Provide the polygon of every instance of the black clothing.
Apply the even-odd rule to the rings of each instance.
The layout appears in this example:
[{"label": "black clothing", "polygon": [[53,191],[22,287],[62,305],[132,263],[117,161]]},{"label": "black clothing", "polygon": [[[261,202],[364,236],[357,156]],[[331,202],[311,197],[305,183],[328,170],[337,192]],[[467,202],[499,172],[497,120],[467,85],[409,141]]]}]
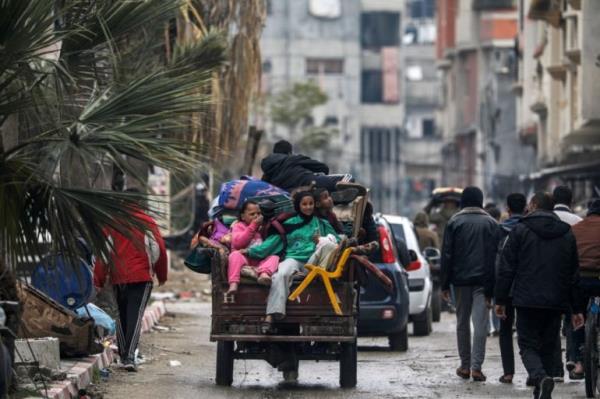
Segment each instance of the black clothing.
[{"label": "black clothing", "polygon": [[461,195],[461,200],[460,205],[462,209],[469,207],[473,207],[482,208],[483,206],[483,192],[478,187],[470,186],[471,187],[466,187],[463,191]]},{"label": "black clothing", "polygon": [[321,173],[328,174],[329,170],[328,166],[321,162],[312,159],[306,156],[298,154],[289,155],[285,154],[273,153],[262,160],[261,165],[263,172],[263,180],[288,191],[297,187],[308,185],[315,180],[315,173]]},{"label": "black clothing", "polygon": [[545,377],[555,374],[554,360],[555,338],[560,329],[561,317],[560,311],[549,309],[525,308],[517,308],[517,320],[516,324],[517,328],[518,342],[523,363],[531,379],[537,384]]},{"label": "black clothing", "polygon": [[514,375],[515,373],[514,346],[513,348],[513,329],[515,318],[515,310],[512,304],[506,304],[505,309],[506,319],[500,319],[499,338],[499,344],[504,375]]},{"label": "black clothing", "polygon": [[113,286],[117,305],[119,310],[119,317],[117,321],[117,338],[119,354],[122,362],[133,362],[140,337],[144,312],[152,290],[153,282],[143,282],[139,283],[134,283],[117,285]]},{"label": "black clothing", "polygon": [[446,227],[443,241],[441,265],[442,289],[447,291],[451,284],[457,286],[483,286],[485,290],[485,296],[490,299],[493,295],[495,268],[495,260],[498,248],[498,242],[500,234],[498,223],[480,208],[465,208],[452,217]]},{"label": "black clothing", "polygon": [[572,306],[576,306],[577,284],[579,278],[578,267],[578,258],[575,238],[569,225],[563,222],[552,212],[537,211],[521,219],[520,223],[511,231],[502,252],[496,287],[496,303],[505,305],[512,289],[512,302],[515,307],[539,308],[566,311]]}]

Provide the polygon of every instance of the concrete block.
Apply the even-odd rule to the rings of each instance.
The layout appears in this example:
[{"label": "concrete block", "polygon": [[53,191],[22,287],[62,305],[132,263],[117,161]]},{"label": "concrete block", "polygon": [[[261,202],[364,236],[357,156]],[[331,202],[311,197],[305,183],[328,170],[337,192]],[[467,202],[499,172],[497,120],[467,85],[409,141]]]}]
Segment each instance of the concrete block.
[{"label": "concrete block", "polygon": [[16,363],[31,363],[37,360],[40,366],[46,367],[52,370],[60,371],[60,356],[59,339],[52,337],[46,337],[48,338],[27,339],[18,339],[15,341],[16,349],[15,353]]}]

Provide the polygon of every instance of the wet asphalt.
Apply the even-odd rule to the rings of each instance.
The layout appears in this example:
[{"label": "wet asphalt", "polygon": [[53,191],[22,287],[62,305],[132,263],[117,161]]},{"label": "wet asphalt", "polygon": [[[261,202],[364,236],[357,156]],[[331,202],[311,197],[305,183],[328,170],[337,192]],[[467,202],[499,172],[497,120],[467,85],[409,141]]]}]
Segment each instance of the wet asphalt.
[{"label": "wet asphalt", "polygon": [[[501,384],[498,380],[502,372],[497,338],[488,338],[486,361],[482,370],[488,375],[488,382],[482,383],[461,380],[453,374],[458,362],[454,332],[455,322],[453,315],[444,314],[441,323],[434,323],[434,332],[428,337],[409,337],[409,351],[403,353],[389,352],[386,338],[359,338],[358,383],[356,389],[341,389],[338,384],[339,372],[338,362],[300,362],[298,385],[284,385],[281,373],[262,360],[236,360],[233,386],[229,388],[218,387],[214,383],[216,344],[209,341],[210,321],[210,302],[179,302],[166,305],[171,315],[161,320],[161,326],[169,327],[168,331],[155,331],[142,337],[141,350],[148,359],[137,373],[127,373],[114,369],[109,378],[100,384],[99,389],[105,399],[122,398],[132,399],[161,398],[177,399],[198,398],[299,398],[316,399],[355,398],[532,398],[532,391],[525,384],[526,375],[517,353],[517,374],[512,385]],[[568,381],[564,383],[558,384],[552,398],[585,398],[583,381]],[[171,360],[180,362],[181,366],[169,366]]]}]

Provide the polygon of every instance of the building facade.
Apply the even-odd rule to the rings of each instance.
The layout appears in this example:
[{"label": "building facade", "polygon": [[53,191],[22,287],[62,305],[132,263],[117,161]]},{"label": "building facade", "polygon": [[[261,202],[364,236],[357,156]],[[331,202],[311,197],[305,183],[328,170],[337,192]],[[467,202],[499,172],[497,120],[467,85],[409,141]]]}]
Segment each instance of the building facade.
[{"label": "building facade", "polygon": [[[401,144],[404,120],[402,97],[401,19],[404,1],[366,0],[279,0],[268,2],[268,14],[261,44],[264,71],[263,90],[268,94],[273,94],[296,83],[313,79],[328,96],[328,102],[314,110],[313,123],[318,126],[331,126],[339,132],[332,136],[327,149],[315,149],[307,154],[328,163],[332,172],[352,173],[358,181],[370,187],[372,200],[377,211],[394,212],[400,208],[404,173],[401,158]],[[292,137],[280,126],[267,126],[268,138],[272,142],[282,137],[297,143],[298,137]]]},{"label": "building facade", "polygon": [[458,186],[477,185],[483,188],[489,198],[501,200],[510,192],[520,190],[522,185],[520,176],[532,172],[533,149],[520,141],[517,129],[516,100],[513,84],[517,71],[515,40],[518,30],[518,10],[512,0],[437,0],[437,63],[441,76],[440,104],[436,122],[441,126],[444,145],[442,152],[443,174],[442,180],[445,185]]},{"label": "building facade", "polygon": [[575,197],[582,203],[593,195],[600,196],[600,42],[600,2],[595,0],[519,0],[519,38],[518,43],[519,57],[518,78],[515,85],[518,95],[517,110],[520,139],[534,148],[537,170],[522,179],[532,189],[549,189],[558,184],[569,184],[575,191]]}]

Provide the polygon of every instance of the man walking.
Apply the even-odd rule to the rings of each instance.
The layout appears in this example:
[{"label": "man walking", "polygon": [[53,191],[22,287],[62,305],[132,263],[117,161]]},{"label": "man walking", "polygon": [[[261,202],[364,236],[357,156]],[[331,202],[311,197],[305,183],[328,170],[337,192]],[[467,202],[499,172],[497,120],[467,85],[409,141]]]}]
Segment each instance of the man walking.
[{"label": "man walking", "polygon": [[[499,225],[483,209],[483,193],[478,187],[466,187],[461,196],[461,211],[453,216],[446,227],[443,241],[441,267],[443,298],[448,301],[450,297],[450,286],[454,286],[456,303],[457,329],[457,345],[461,363],[456,372],[459,377],[466,379],[472,377],[474,381],[485,381],[486,377],[482,372],[488,328],[490,302],[493,295],[495,259],[498,247]],[[471,317],[474,325],[473,341],[471,344]]]},{"label": "man walking", "polygon": [[578,276],[578,258],[575,238],[569,225],[561,221],[553,212],[553,199],[546,193],[541,192],[535,194],[529,205],[529,214],[511,231],[502,252],[495,293],[497,305],[496,312],[500,318],[507,318],[506,309],[512,290],[512,303],[517,312],[517,334],[522,360],[535,387],[534,398],[550,399],[554,386],[553,374],[555,358],[554,354],[556,337],[560,328],[562,313],[573,307],[574,312],[573,321],[576,328],[583,326],[583,316],[578,308],[580,302],[576,300]]},{"label": "man walking", "polygon": [[[499,338],[499,343],[503,370],[503,374],[498,381],[509,384],[512,383],[515,371],[515,366],[513,342],[513,328],[515,317],[515,313],[511,298],[507,298],[505,305],[505,318],[500,319]],[[512,193],[507,196],[506,204],[509,217],[501,225],[501,236],[499,248],[498,262],[501,256],[501,252],[507,240],[509,234],[523,217],[527,203],[526,197],[520,193]]]},{"label": "man walking", "polygon": [[107,234],[108,240],[112,241],[113,251],[110,258],[110,265],[97,258],[95,263],[94,278],[96,287],[100,288],[104,286],[108,274],[110,281],[113,286],[115,297],[119,312],[119,318],[117,322],[117,337],[119,354],[123,368],[129,371],[137,371],[135,363],[135,352],[139,342],[144,312],[153,286],[153,277],[156,273],[160,286],[167,281],[167,257],[164,242],[155,221],[149,216],[140,210],[136,210],[130,215],[148,228],[147,232],[135,229],[125,235],[113,229],[108,229]]},{"label": "man walking", "polygon": [[[582,306],[586,305],[590,297],[600,295],[600,197],[589,201],[587,215],[583,220],[572,227],[577,243],[581,279],[579,284],[581,297],[583,301]],[[583,356],[582,349],[585,339],[584,329],[576,331],[573,331],[573,359],[576,363],[574,368],[569,374],[571,379],[584,379]]]},{"label": "man walking", "polygon": [[[552,197],[554,201],[554,213],[564,222],[572,226],[580,222],[582,218],[574,214],[571,208],[573,195],[571,189],[566,186],[557,186],[553,191]],[[579,379],[583,378],[582,369],[578,369],[576,364],[579,360],[577,355],[578,349],[574,346],[573,330],[570,321],[571,318],[569,313],[567,313],[563,327],[564,334],[566,338],[566,367],[569,372],[570,379]],[[556,370],[554,374],[555,381],[564,381],[564,372],[562,358],[562,345],[559,331],[556,341],[555,356],[555,362]]]}]

